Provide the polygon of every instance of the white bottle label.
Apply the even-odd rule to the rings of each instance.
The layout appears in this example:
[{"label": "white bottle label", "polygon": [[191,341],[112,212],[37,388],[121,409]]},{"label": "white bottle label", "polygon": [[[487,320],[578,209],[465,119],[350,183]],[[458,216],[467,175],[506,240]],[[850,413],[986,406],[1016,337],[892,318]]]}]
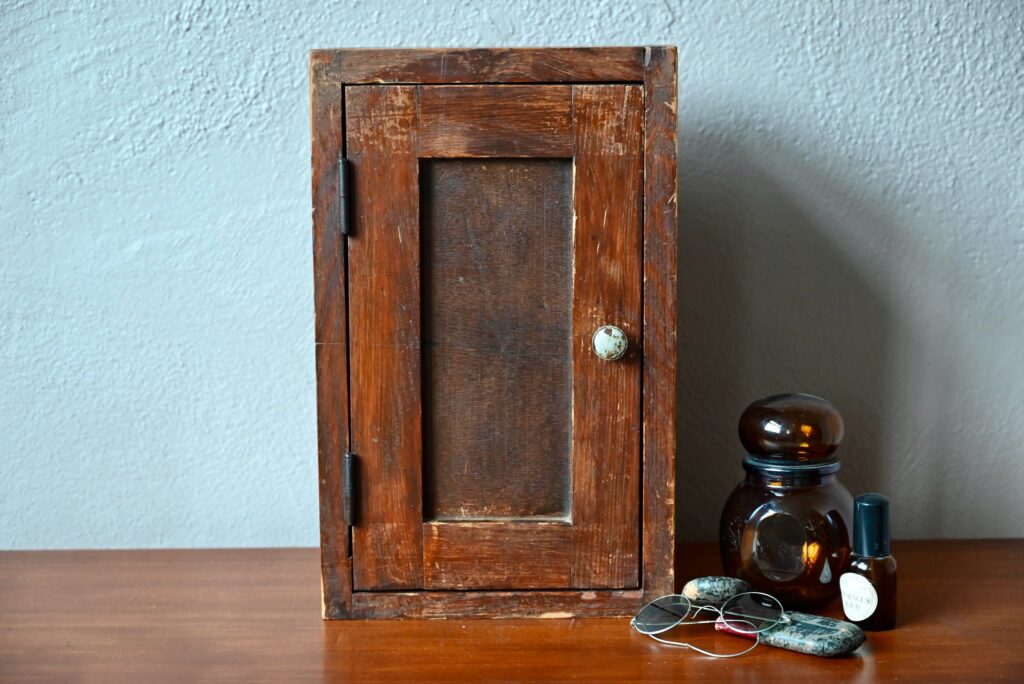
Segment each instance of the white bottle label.
[{"label": "white bottle label", "polygon": [[844,612],[847,619],[853,621],[862,621],[867,619],[875,612],[878,602],[876,589],[868,579],[856,573],[843,573],[839,581]]}]

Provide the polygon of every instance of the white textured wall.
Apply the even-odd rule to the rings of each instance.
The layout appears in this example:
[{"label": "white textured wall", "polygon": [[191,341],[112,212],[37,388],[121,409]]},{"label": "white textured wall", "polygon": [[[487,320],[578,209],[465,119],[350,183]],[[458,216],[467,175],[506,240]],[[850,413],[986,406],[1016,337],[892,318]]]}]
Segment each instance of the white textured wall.
[{"label": "white textured wall", "polygon": [[684,538],[712,538],[722,500],[741,473],[735,418],[750,399],[776,391],[801,389],[831,397],[847,415],[844,478],[854,492],[874,487],[893,495],[896,533],[902,536],[1000,536],[1024,533],[1024,125],[1024,4],[1018,2],[716,1],[466,2],[379,3],[281,2],[86,3],[4,1],[0,15],[0,548],[163,546],[314,545],[317,541],[306,51],[313,47],[676,43],[681,48],[681,515]]}]

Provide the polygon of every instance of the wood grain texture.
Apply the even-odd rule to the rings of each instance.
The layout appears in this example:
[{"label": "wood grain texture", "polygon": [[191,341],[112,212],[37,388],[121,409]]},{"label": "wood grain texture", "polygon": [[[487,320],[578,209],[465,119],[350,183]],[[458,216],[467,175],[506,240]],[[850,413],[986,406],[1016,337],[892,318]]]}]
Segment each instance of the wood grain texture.
[{"label": "wood grain texture", "polygon": [[[895,541],[893,550],[900,564],[898,625],[893,631],[868,633],[868,641],[850,657],[829,660],[761,646],[739,659],[720,661],[661,645],[630,630],[627,619],[381,620],[322,621],[318,613],[318,551],[309,549],[0,552],[0,683],[73,682],[84,684],[163,684],[169,682],[254,682],[300,684],[308,682],[591,682],[774,681],[794,683],[900,681],[945,682],[1019,681],[1024,668],[1024,650],[1015,647],[1024,637],[1019,605],[1011,599],[1024,593],[1024,540]],[[558,598],[563,592],[522,592],[507,599],[506,617],[526,608],[551,613],[595,602]],[[716,544],[680,547],[680,580],[721,572]],[[434,594],[455,594],[466,608],[491,611],[476,592],[425,592],[426,599],[392,591],[385,606],[397,614],[406,600],[426,609]],[[735,648],[737,638],[710,631],[693,637],[703,645]],[[823,612],[842,616],[838,601]],[[945,600],[953,587],[957,601]]]},{"label": "wood grain texture", "polygon": [[312,51],[311,60],[323,65],[325,77],[337,83],[548,83],[627,81],[643,81],[645,52],[643,47],[606,47],[602,48],[522,48],[500,49],[351,49],[325,49]]},{"label": "wood grain texture", "polygon": [[351,608],[351,554],[347,524],[343,512],[341,460],[347,449],[348,434],[347,411],[348,394],[347,379],[347,347],[340,344],[316,344],[319,489],[320,498],[320,541],[321,549],[323,617],[338,618],[347,616]]},{"label": "wood grain texture", "polygon": [[564,589],[569,583],[572,528],[565,522],[531,522],[488,522],[428,523],[424,525],[424,587],[428,589],[492,589],[497,586],[506,589]]},{"label": "wood grain texture", "polygon": [[[573,295],[573,531],[572,587],[587,588],[625,588],[638,586],[639,560],[641,293],[641,228],[643,149],[643,92],[640,86],[573,86],[575,245]],[[592,350],[592,333],[607,323],[620,327],[633,342],[625,357],[613,362],[599,359]]]},{"label": "wood grain texture", "polygon": [[[311,56],[313,142],[314,250],[317,305],[316,336],[318,344],[350,344],[349,360],[335,350],[317,350],[318,374],[331,374],[317,390],[321,409],[335,414],[319,417],[321,450],[328,443],[331,455],[321,451],[322,496],[337,497],[325,483],[335,481],[347,424],[335,405],[342,367],[351,359],[351,387],[379,375],[377,391],[356,399],[349,448],[358,452],[363,444],[372,456],[362,455],[362,485],[385,472],[384,496],[360,497],[359,522],[376,511],[375,527],[356,526],[353,535],[355,546],[365,545],[367,571],[354,570],[358,586],[394,590],[416,588],[422,584],[423,546],[420,423],[421,385],[418,307],[419,239],[415,196],[395,200],[394,187],[416,188],[417,154],[567,155],[578,147],[575,129],[568,153],[555,131],[563,131],[564,103],[559,93],[589,82],[643,83],[646,135],[643,192],[657,191],[644,200],[642,256],[645,283],[654,283],[658,293],[643,291],[644,323],[657,322],[657,330],[642,329],[641,322],[623,325],[631,335],[634,355],[618,362],[620,369],[633,362],[644,386],[642,430],[654,442],[643,446],[643,500],[636,488],[617,497],[631,464],[612,457],[584,472],[577,489],[615,498],[612,512],[591,501],[574,507],[573,516],[585,521],[592,513],[612,519],[619,529],[581,526],[572,543],[573,585],[584,589],[621,584],[601,584],[600,577],[626,573],[628,587],[642,579],[645,595],[663,594],[672,583],[675,423],[675,49],[668,48],[502,50],[398,50],[314,51]],[[489,86],[388,88],[407,100],[396,111],[381,103],[392,96],[379,92],[374,115],[364,119],[367,150],[379,136],[378,166],[397,160],[397,168],[361,180],[355,147],[350,151],[356,187],[352,187],[355,230],[348,256],[362,250],[360,264],[377,263],[358,276],[346,271],[346,247],[339,235],[323,231],[338,222],[336,158],[346,151],[340,122],[353,114],[343,106],[342,93],[362,90],[361,82],[436,84],[538,84],[518,94],[519,108],[535,106],[535,113],[503,128],[462,117],[456,92],[460,88],[479,98],[474,106],[482,115],[501,89]],[[344,545],[348,532],[339,516],[340,500],[321,507],[323,530],[325,615],[336,617],[355,615]],[[415,241],[416,250],[372,239],[360,242],[360,216]],[[415,132],[420,114],[417,101],[422,94],[436,91],[441,96],[426,110],[437,139],[422,147]],[[355,282],[386,304],[368,303],[358,311],[345,312],[345,280]],[[363,344],[345,339],[346,324],[372,325],[387,319],[393,326],[364,337]],[[617,555],[607,553],[614,537],[639,538],[636,524],[642,514],[644,543]],[[473,614],[482,614],[486,600],[499,612],[507,592],[475,593]],[[616,270],[606,254],[590,260],[613,283]],[[574,329],[575,360],[593,332]],[[366,602],[389,596],[392,592],[363,592],[359,614],[366,615]],[[621,510],[634,509],[632,530],[621,527]],[[545,90],[544,106],[525,96],[534,89]],[[413,393],[384,392],[407,381],[412,383]],[[395,454],[407,448],[417,455],[414,462]],[[618,295],[601,292],[601,305]],[[647,396],[646,387],[656,387],[657,396]],[[568,606],[574,593],[561,592]],[[422,599],[434,607],[443,599]],[[645,564],[639,571],[639,547]]]},{"label": "wood grain texture", "polygon": [[360,490],[368,494],[358,498],[358,525],[353,528],[354,586],[356,590],[414,588],[422,585],[422,539],[420,319],[420,282],[418,184],[415,127],[416,87],[355,86],[346,88],[347,146],[354,181],[353,234],[349,239],[351,362],[351,442],[360,464]]},{"label": "wood grain texture", "polygon": [[421,163],[423,376],[425,519],[443,519],[570,515],[571,370],[572,176],[571,161],[546,159],[457,160],[430,160]]},{"label": "wood grain texture", "polygon": [[645,351],[643,373],[643,588],[647,600],[673,591],[675,511],[677,303],[677,83],[675,47],[656,47],[650,49],[645,70],[645,109],[643,287],[643,343]]},{"label": "wood grain texture", "polygon": [[564,591],[510,591],[506,592],[444,591],[396,592],[359,592],[354,595],[353,615],[358,618],[393,620],[398,619],[426,619],[437,620],[484,618],[500,620],[526,618],[545,620],[581,617],[623,617],[633,615],[641,604],[641,590],[616,591],[610,590]]},{"label": "wood grain texture", "polygon": [[[571,572],[562,586],[591,589],[637,587],[639,580],[640,368],[638,343],[627,357],[611,364],[599,360],[590,350],[590,336],[599,326],[614,321],[638,342],[641,337],[641,217],[643,96],[641,86],[597,85],[563,89],[559,97],[573,103],[574,225],[572,280],[572,425],[571,544]],[[354,529],[355,589],[419,587],[409,555],[422,544],[411,503],[420,485],[419,408],[422,394],[419,327],[411,312],[424,304],[416,281],[422,237],[408,222],[419,193],[393,193],[393,187],[405,188],[415,160],[411,150],[424,131],[407,121],[410,106],[434,87],[357,86],[346,89],[350,156],[356,183],[355,233],[350,245],[353,398],[352,442],[363,463],[368,495],[360,501],[360,524]],[[452,529],[427,561],[439,567],[442,560],[454,569],[451,578],[429,567],[426,574],[445,585],[469,583],[469,567],[476,564],[480,578],[473,586],[498,590],[522,587],[528,574],[547,588],[560,561],[538,527],[537,555],[524,554],[514,545],[489,545],[484,559],[467,530]],[[439,256],[444,280],[457,281],[445,268],[443,248],[460,250],[462,273],[489,263],[485,254],[514,248],[499,237],[483,236],[497,217],[516,218],[520,228],[528,224],[507,205],[533,204],[537,197],[506,196],[487,208],[487,220],[467,212],[468,198],[462,198],[460,210],[446,212],[440,222],[465,223],[463,235],[425,239],[431,264]],[[509,473],[482,474],[467,464],[494,457],[479,451],[487,446],[458,440],[446,447],[462,450],[460,467],[448,468],[434,437],[427,444],[435,473],[427,480],[430,500],[444,500],[436,475],[468,518],[480,514],[458,494],[467,487],[502,488]],[[491,321],[487,306],[500,313],[499,326],[521,325],[528,319],[498,294],[488,298],[485,284],[470,277],[472,310],[441,318],[456,333],[467,321]],[[466,372],[473,383],[482,378],[464,365],[446,373],[443,364],[459,358],[457,346],[489,345],[487,331],[469,330],[455,336],[452,352],[438,360],[428,350],[428,382]],[[425,410],[431,425],[445,427],[435,416],[439,408],[465,425],[479,418],[480,402],[448,405],[461,394],[443,386],[427,390],[447,395]],[[485,99],[504,115],[530,107],[517,88],[490,88]],[[512,138],[514,131],[465,128],[459,136],[469,146],[477,139]],[[544,251],[544,240],[515,255],[517,271]],[[428,292],[426,319],[458,303],[449,295],[431,303]],[[526,542],[517,522],[493,523],[494,528],[507,527],[510,538]],[[538,398],[524,395],[498,408],[513,412]],[[556,354],[563,342],[552,340],[542,351]],[[553,231],[552,216],[541,216],[542,230]],[[507,340],[496,339],[491,346],[508,347]],[[442,436],[462,435],[464,425]],[[519,498],[528,501],[532,494],[528,486]],[[436,279],[427,267],[427,288]],[[494,250],[484,249],[486,241],[495,239]],[[539,456],[557,460],[557,451]],[[456,482],[444,475],[454,469]],[[424,211],[432,223],[429,201]]]},{"label": "wood grain texture", "polygon": [[470,86],[425,86],[420,88],[417,121],[419,157],[568,157],[572,155],[571,117],[571,86],[474,85]]},{"label": "wood grain texture", "polygon": [[337,161],[344,151],[341,87],[324,80],[320,65],[311,62],[310,82],[311,118],[313,247],[317,398],[318,457],[323,617],[343,617],[351,607],[351,573],[349,539],[340,499],[340,464],[342,456],[348,448],[348,375],[345,238],[339,232],[338,177]]},{"label": "wood grain texture", "polygon": [[346,343],[345,289],[346,285],[345,238],[339,230],[339,213],[338,162],[344,151],[344,129],[341,90],[340,85],[324,80],[323,65],[313,61],[310,67],[312,181],[312,201],[315,316],[314,335],[317,343]]}]

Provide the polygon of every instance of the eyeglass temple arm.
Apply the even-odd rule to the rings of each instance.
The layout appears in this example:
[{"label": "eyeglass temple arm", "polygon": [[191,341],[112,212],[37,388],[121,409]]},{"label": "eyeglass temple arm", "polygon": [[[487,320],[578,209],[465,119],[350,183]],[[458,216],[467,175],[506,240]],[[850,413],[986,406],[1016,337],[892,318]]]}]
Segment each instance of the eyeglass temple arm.
[{"label": "eyeglass temple arm", "polygon": [[709,657],[718,658],[730,658],[740,656],[748,653],[761,643],[759,635],[754,635],[755,639],[753,644],[748,648],[740,652],[729,654],[718,654],[710,652],[685,642],[678,642],[662,638],[653,634],[645,635],[659,642],[668,645],[677,647],[690,649]]}]

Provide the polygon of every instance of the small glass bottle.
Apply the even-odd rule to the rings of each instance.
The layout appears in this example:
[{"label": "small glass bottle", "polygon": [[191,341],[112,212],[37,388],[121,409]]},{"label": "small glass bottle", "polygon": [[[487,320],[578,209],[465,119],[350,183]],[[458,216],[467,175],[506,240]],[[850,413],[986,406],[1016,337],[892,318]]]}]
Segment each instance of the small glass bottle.
[{"label": "small glass bottle", "polygon": [[814,608],[834,598],[839,594],[838,576],[847,563],[850,551],[849,531],[853,506],[852,496],[837,478],[840,465],[835,453],[843,437],[844,425],[840,414],[828,400],[805,394],[777,394],[750,404],[740,418],[739,437],[747,452],[743,465],[746,475],[727,500],[720,521],[720,550],[725,573],[748,581],[755,588],[779,598],[787,608]]},{"label": "small glass bottle", "polygon": [[840,577],[840,586],[845,617],[865,630],[879,631],[892,629],[895,625],[897,608],[897,562],[891,554],[889,500],[881,494],[869,493],[857,497],[855,501],[852,555],[849,564]]}]

